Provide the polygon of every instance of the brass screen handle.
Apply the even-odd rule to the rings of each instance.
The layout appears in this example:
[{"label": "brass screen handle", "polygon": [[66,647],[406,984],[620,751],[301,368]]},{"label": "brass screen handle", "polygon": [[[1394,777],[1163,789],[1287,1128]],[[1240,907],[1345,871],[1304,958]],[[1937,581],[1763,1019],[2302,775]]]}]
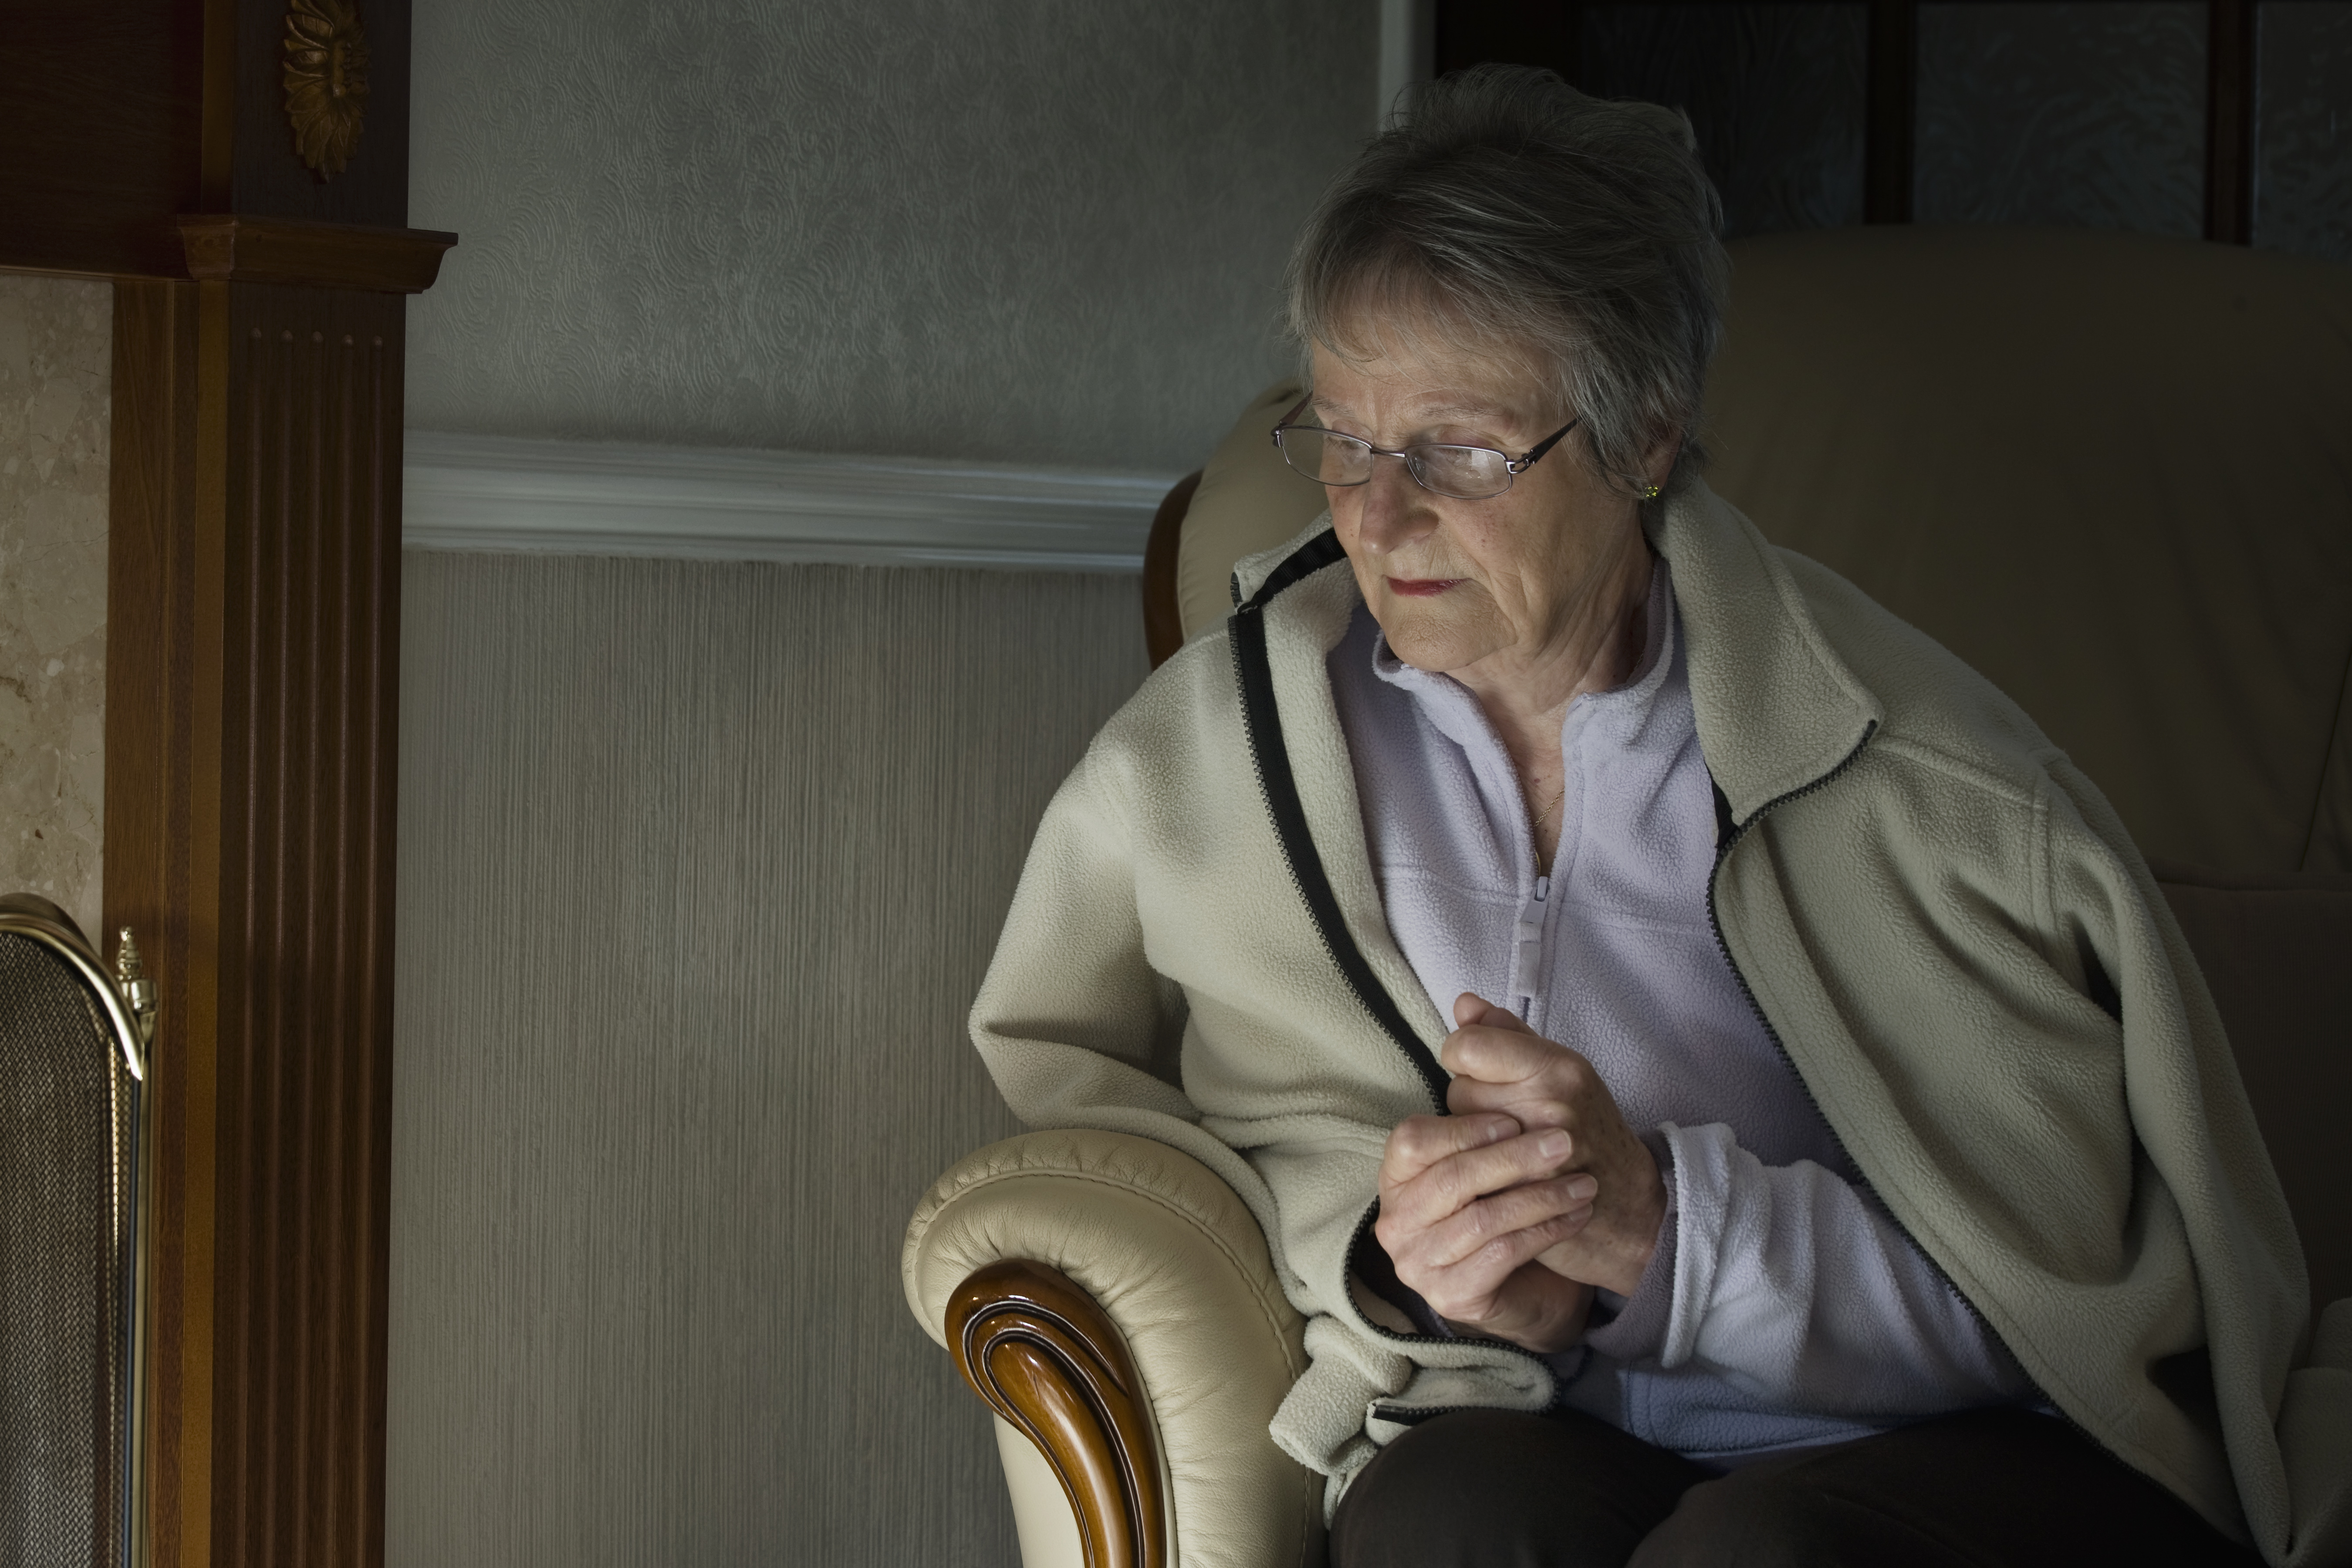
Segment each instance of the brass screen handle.
[{"label": "brass screen handle", "polygon": [[135,942],[131,926],[120,927],[115,981],[137,1026],[142,1046],[152,1046],[157,1016],[155,983],[145,975],[142,961]]}]

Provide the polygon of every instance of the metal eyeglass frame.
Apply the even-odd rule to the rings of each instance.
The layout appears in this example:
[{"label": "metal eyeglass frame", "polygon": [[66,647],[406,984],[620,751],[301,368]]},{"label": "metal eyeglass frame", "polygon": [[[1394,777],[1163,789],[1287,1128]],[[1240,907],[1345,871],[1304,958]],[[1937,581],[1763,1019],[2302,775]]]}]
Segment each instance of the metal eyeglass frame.
[{"label": "metal eyeglass frame", "polygon": [[[1271,431],[1271,438],[1288,464],[1288,452],[1283,442],[1284,432],[1288,429],[1315,430],[1318,434],[1362,446],[1373,457],[1391,457],[1402,459],[1414,482],[1432,493],[1460,500],[1485,500],[1507,492],[1517,477],[1541,458],[1580,423],[1580,414],[1517,459],[1496,448],[1453,443],[1416,443],[1402,449],[1382,449],[1361,438],[1314,426],[1295,426],[1292,422],[1312,401],[1311,392],[1290,409]],[[1500,489],[1475,496],[1461,496],[1435,489],[1423,479],[1412,453],[1432,447],[1468,451],[1484,451],[1503,458],[1507,479]],[[1292,470],[1311,482],[1330,484],[1292,465]],[[1370,482],[1370,471],[1363,479],[1330,488],[1353,488]]]}]

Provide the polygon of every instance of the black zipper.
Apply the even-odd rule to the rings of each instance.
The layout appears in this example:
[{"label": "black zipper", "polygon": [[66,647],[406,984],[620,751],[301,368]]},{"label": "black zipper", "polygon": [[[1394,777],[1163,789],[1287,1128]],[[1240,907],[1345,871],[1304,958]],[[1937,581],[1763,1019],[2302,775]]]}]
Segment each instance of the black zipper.
[{"label": "black zipper", "polygon": [[1267,603],[1284,589],[1344,557],[1335,533],[1327,531],[1285,560],[1229,621],[1245,731],[1261,791],[1288,870],[1328,955],[1360,1004],[1418,1072],[1436,1112],[1444,1113],[1448,1077],[1375,975],[1350,935],[1311,836],[1286,755],[1266,647],[1263,612]]},{"label": "black zipper", "polygon": [[[1421,1077],[1435,1113],[1446,1114],[1447,1076],[1381,984],[1349,933],[1310,834],[1284,745],[1262,618],[1265,605],[1283,590],[1345,557],[1335,532],[1327,531],[1287,557],[1246,602],[1239,604],[1229,623],[1246,734],[1258,780],[1290,877],[1312,919],[1326,952],[1355,996]],[[1541,1354],[1507,1341],[1485,1335],[1454,1338],[1396,1331],[1366,1319],[1367,1326],[1386,1339],[1404,1343],[1493,1345],[1536,1363],[1551,1381],[1553,1406],[1560,1401],[1559,1381]],[[1349,1267],[1377,1218],[1377,1197],[1365,1209],[1348,1250]]]}]

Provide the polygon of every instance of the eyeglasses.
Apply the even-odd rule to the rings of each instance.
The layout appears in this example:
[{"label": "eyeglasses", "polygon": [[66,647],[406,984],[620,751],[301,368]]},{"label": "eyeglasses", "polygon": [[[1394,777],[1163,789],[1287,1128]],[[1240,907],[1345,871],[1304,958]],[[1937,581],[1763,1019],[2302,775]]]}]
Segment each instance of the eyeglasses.
[{"label": "eyeglasses", "polygon": [[1345,488],[1362,485],[1370,480],[1375,457],[1401,458],[1414,481],[1433,493],[1462,500],[1487,499],[1508,490],[1517,476],[1529,468],[1580,423],[1580,415],[1517,459],[1487,447],[1444,444],[1417,444],[1397,450],[1381,449],[1362,439],[1314,426],[1290,424],[1307,408],[1312,395],[1293,407],[1272,431],[1272,438],[1291,468],[1307,479],[1328,486]]}]

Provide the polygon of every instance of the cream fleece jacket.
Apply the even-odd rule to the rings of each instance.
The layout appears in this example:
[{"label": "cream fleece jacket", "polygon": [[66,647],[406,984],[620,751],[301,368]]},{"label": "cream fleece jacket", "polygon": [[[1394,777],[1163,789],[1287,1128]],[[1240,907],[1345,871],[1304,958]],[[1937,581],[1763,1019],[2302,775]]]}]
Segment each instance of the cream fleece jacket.
[{"label": "cream fleece jacket", "polygon": [[[2352,1560],[2352,1301],[2335,1305],[2312,1340],[2302,1256],[2208,992],[2151,877],[2103,796],[2011,702],[1946,651],[1817,563],[1771,547],[1737,510],[1696,484],[1659,507],[1652,542],[1673,569],[1700,742],[1734,824],[1714,873],[1710,908],[1731,963],[1867,1184],[2067,1418],[2284,1568]],[[1325,662],[1360,600],[1326,521],[1236,570],[1237,614],[1165,664],[1103,730],[1045,813],[971,1021],[974,1039],[1012,1108],[1032,1125],[1095,1127],[1153,1137],[1197,1157],[1234,1187],[1263,1226],[1313,1359],[1272,1425],[1284,1449],[1327,1476],[1327,1509],[1377,1448],[1422,1415],[1458,1405],[1543,1410],[1557,1395],[1544,1360],[1495,1341],[1424,1339],[1376,1325],[1349,1287],[1350,1251],[1371,1215],[1382,1143],[1396,1121],[1443,1105],[1435,1050],[1447,1030],[1386,928]]]},{"label": "cream fleece jacket", "polygon": [[[1539,879],[1527,807],[1513,762],[1475,697],[1455,680],[1398,662],[1362,606],[1328,664],[1388,926],[1441,1016],[1465,990],[1505,1001],[1538,1034],[1582,1052],[1657,1158],[1669,1202],[1654,1255],[1631,1300],[1601,1292],[1600,1322],[1578,1347],[1550,1358],[1565,1403],[1653,1443],[1711,1464],[1864,1436],[1930,1415],[2039,1398],[1975,1313],[1902,1231],[1853,1184],[1859,1175],[1753,1006],[1716,941],[1706,900],[1721,826],[1698,738],[1667,566],[1654,571],[1643,663],[1621,687],[1577,698],[1562,723],[1563,788],[1557,853]],[[1356,1271],[1379,1289],[1387,1272],[1363,1255]]]}]

